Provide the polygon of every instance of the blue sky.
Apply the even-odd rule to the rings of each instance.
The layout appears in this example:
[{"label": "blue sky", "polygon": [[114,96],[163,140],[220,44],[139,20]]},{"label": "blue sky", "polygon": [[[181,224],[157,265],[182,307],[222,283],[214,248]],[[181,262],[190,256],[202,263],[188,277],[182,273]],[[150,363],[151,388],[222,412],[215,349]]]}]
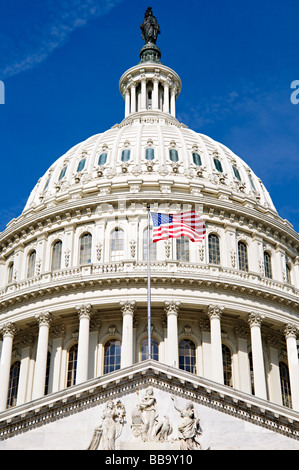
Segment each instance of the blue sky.
[{"label": "blue sky", "polygon": [[0,208],[0,232],[11,219],[20,215],[34,185],[56,159],[74,145],[97,133],[104,131],[124,118],[124,102],[118,90],[119,79],[124,71],[138,63],[140,50],[143,45],[139,27],[142,22],[146,8],[151,5],[161,27],[158,43],[162,53],[162,62],[175,70],[181,76],[183,87],[177,105],[177,118],[196,131],[206,134],[226,145],[247,162],[264,183],[271,195],[280,216],[289,220],[299,232],[298,182],[299,178],[299,105],[291,104],[291,81],[299,80],[298,37],[299,0],[208,0],[164,1],[122,0],[2,0],[0,4],[0,78],[5,84],[5,104],[0,106],[1,165]]}]

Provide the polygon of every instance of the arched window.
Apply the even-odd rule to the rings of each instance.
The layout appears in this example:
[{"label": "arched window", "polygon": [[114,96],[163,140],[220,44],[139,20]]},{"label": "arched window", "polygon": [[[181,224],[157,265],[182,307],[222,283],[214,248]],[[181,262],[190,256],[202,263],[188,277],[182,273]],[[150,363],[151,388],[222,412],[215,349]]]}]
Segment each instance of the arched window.
[{"label": "arched window", "polygon": [[223,368],[224,376],[224,384],[232,387],[232,363],[231,352],[229,348],[225,345],[222,345]]},{"label": "arched window", "polygon": [[279,362],[280,379],[281,387],[282,399],[283,405],[287,407],[292,408],[291,392],[290,385],[289,370],[287,364],[283,362]]},{"label": "arched window", "polygon": [[[157,340],[153,338],[151,338],[151,359],[158,361],[159,359],[159,345]],[[141,360],[143,361],[147,359],[148,359],[148,338],[147,338],[143,340],[141,344]]]},{"label": "arched window", "polygon": [[223,171],[222,165],[219,159],[215,158],[212,160],[214,160],[214,164],[217,171],[222,173]]},{"label": "arched window", "polygon": [[254,396],[255,392],[254,383],[254,378],[253,365],[252,352],[249,352],[248,356],[249,364],[250,374],[251,392]]},{"label": "arched window", "polygon": [[15,263],[11,262],[8,267],[8,283],[11,283],[13,280],[14,268],[14,264]]},{"label": "arched window", "polygon": [[51,176],[49,176],[46,182],[43,190],[45,191],[48,187],[51,179]]},{"label": "arched window", "polygon": [[87,234],[82,235],[80,239],[80,265],[84,265],[90,263],[91,263],[91,259],[92,239],[92,235],[89,233],[85,233]]},{"label": "arched window", "polygon": [[[150,259],[151,261],[156,259],[157,246],[156,243],[153,243],[152,238],[152,229],[151,227],[149,232],[150,238]],[[147,227],[144,231],[143,242],[143,260],[147,261],[148,245],[148,229]]]},{"label": "arched window", "polygon": [[64,166],[61,171],[59,177],[59,179],[57,180],[61,181],[64,177],[66,173],[67,167],[68,166]]},{"label": "arched window", "polygon": [[101,154],[100,155],[98,161],[98,165],[101,166],[105,165],[107,160],[107,153],[105,152]]},{"label": "arched window", "polygon": [[193,152],[192,155],[194,164],[198,166],[201,166],[202,165],[201,158],[199,154],[195,152]]},{"label": "arched window", "polygon": [[179,368],[186,371],[193,373],[196,373],[196,352],[195,345],[192,340],[187,339],[185,339],[179,342]]},{"label": "arched window", "polygon": [[237,167],[233,165],[232,168],[233,168],[234,176],[240,181],[241,181],[241,177],[239,171]]},{"label": "arched window", "polygon": [[252,191],[256,191],[256,188],[253,181],[252,177],[249,175],[248,176],[252,189],[254,190]]},{"label": "arched window", "polygon": [[76,384],[77,361],[78,351],[78,344],[74,344],[69,350],[68,359],[68,363],[67,384],[67,388]]},{"label": "arched window", "polygon": [[27,273],[27,278],[33,277],[35,275],[36,257],[36,251],[34,250],[29,254],[28,258]]},{"label": "arched window", "polygon": [[272,271],[271,258],[270,254],[266,251],[264,253],[264,273],[265,277],[270,278],[272,278]]},{"label": "arched window", "polygon": [[181,237],[177,239],[176,240],[176,259],[183,262],[188,262],[189,260],[189,239],[186,237]]},{"label": "arched window", "polygon": [[215,234],[210,234],[208,237],[209,260],[209,263],[214,264],[220,264],[220,248],[219,237]]},{"label": "arched window", "polygon": [[112,232],[111,237],[111,261],[118,261],[123,259],[124,255],[124,233],[122,229],[117,228]]},{"label": "arched window", "polygon": [[61,268],[62,250],[62,242],[60,241],[58,241],[54,243],[52,249],[52,262],[51,267],[52,271],[55,270],[56,270]]},{"label": "arched window", "polygon": [[121,160],[122,162],[126,162],[130,160],[130,149],[124,149],[123,151],[122,149]]},{"label": "arched window", "polygon": [[150,147],[148,147],[147,149],[146,147],[145,155],[145,159],[148,160],[154,160],[154,148]]},{"label": "arched window", "polygon": [[10,369],[10,374],[9,383],[8,394],[7,407],[9,408],[15,406],[16,406],[17,400],[18,386],[19,382],[20,368],[20,363],[21,362],[17,361],[12,364],[12,365]]},{"label": "arched window", "polygon": [[113,339],[114,340],[110,340],[105,344],[104,351],[104,374],[120,369],[121,351],[121,344],[119,340]]},{"label": "arched window", "polygon": [[79,172],[83,171],[84,167],[85,167],[86,159],[84,158],[82,159],[81,159],[77,167],[77,172]]},{"label": "arched window", "polygon": [[169,157],[172,162],[178,162],[179,158],[178,155],[178,151],[175,149],[169,149]]},{"label": "arched window", "polygon": [[248,271],[248,259],[247,246],[244,242],[240,241],[238,243],[238,253],[239,269],[243,271]]}]

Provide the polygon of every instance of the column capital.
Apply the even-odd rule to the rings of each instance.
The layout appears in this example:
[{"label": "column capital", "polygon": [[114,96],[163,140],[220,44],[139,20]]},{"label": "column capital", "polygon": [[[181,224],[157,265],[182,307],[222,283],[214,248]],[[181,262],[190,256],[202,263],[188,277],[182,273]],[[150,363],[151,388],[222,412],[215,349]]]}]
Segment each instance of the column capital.
[{"label": "column capital", "polygon": [[84,304],[80,306],[76,306],[76,309],[78,313],[79,319],[85,318],[90,319],[90,318],[92,314],[92,306],[89,304]]},{"label": "column capital", "polygon": [[210,320],[216,318],[221,319],[222,313],[224,309],[224,307],[223,306],[215,305],[209,305],[207,311],[207,315],[209,316]]},{"label": "column capital", "polygon": [[286,339],[292,337],[296,339],[298,334],[298,329],[295,325],[291,324],[286,324],[284,330],[285,337]]},{"label": "column capital", "polygon": [[65,327],[62,323],[61,325],[57,325],[55,326],[51,329],[51,333],[53,338],[60,338],[64,337],[65,333]]},{"label": "column capital", "polygon": [[264,316],[259,314],[256,314],[252,312],[248,315],[248,322],[250,326],[251,327],[255,326],[259,326],[260,327],[264,318]]},{"label": "column capital", "polygon": [[49,327],[52,321],[52,316],[50,312],[43,312],[35,317],[40,327],[41,326],[47,326]]},{"label": "column capital", "polygon": [[17,327],[14,323],[9,322],[5,324],[1,327],[1,328],[0,332],[3,337],[7,336],[14,337],[14,336],[17,332],[18,328]]},{"label": "column capital", "polygon": [[124,315],[128,314],[133,316],[136,308],[136,301],[122,301],[121,300],[120,305],[122,312],[123,316]]},{"label": "column capital", "polygon": [[179,311],[180,302],[178,301],[166,301],[164,304],[164,309],[167,316],[170,315],[178,315]]}]

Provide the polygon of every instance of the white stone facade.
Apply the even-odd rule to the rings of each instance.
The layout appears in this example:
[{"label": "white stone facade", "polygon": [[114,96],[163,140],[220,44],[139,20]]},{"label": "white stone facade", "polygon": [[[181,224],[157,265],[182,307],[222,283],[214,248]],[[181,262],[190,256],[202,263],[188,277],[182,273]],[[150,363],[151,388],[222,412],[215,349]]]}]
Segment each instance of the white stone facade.
[{"label": "white stone facade", "polygon": [[[125,118],[120,124],[77,145],[54,163],[34,188],[20,217],[12,221],[0,236],[0,325],[2,336],[0,407],[4,422],[11,413],[17,415],[31,400],[56,400],[56,394],[68,396],[74,389],[90,380],[102,380],[107,373],[132,367],[144,360],[147,331],[147,270],[146,253],[147,203],[153,212],[173,213],[193,209],[202,215],[207,231],[204,243],[182,243],[173,239],[156,243],[151,254],[152,337],[156,344],[155,360],[176,370],[219,385],[223,395],[238,392],[292,412],[292,421],[299,420],[299,371],[297,345],[299,302],[299,238],[289,222],[280,218],[265,187],[244,161],[224,146],[203,135],[196,133],[176,120],[175,102],[182,86],[177,73],[162,64],[143,63],[128,70],[120,79],[120,88],[125,100]],[[58,438],[76,418],[74,414],[57,433],[52,446],[68,446]],[[242,443],[221,442],[220,431],[213,447],[242,448]],[[189,366],[181,350],[183,340],[193,347]],[[4,441],[4,449],[24,445],[16,437]],[[40,436],[39,432],[54,435],[48,424],[43,431],[30,431],[30,436]],[[236,415],[231,423],[234,434],[241,425]],[[219,408],[214,422],[221,427],[222,416]],[[284,440],[292,448],[297,440],[288,436]],[[88,410],[79,415],[89,422]],[[200,407],[199,414],[207,413]]]}]

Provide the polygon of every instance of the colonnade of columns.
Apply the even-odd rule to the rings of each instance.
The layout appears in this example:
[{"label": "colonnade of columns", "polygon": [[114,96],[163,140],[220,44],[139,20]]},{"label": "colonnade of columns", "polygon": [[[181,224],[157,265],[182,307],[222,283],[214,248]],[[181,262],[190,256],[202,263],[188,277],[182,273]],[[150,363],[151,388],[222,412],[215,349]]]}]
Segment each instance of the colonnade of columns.
[{"label": "colonnade of columns", "polygon": [[[248,323],[250,327],[251,346],[255,396],[267,400],[267,389],[261,329],[263,319],[261,315],[251,313],[248,317]],[[52,320],[52,315],[46,311],[37,317],[39,328],[35,366],[33,378],[33,386],[32,399],[37,399],[43,396],[45,392],[46,371],[50,328]],[[210,347],[212,370],[210,376],[217,383],[224,384],[224,378],[222,348],[221,321],[223,307],[216,305],[209,305],[207,312],[210,322]],[[92,314],[92,305],[82,305],[77,308],[79,320],[78,350],[76,384],[82,383],[88,379],[89,344],[90,338],[90,322]],[[7,404],[8,392],[14,337],[17,331],[16,325],[8,323],[2,327],[2,336],[3,340],[0,367],[0,411],[5,411]],[[299,368],[297,346],[297,336],[298,330],[294,325],[286,324],[284,329],[285,334],[293,409],[299,412]],[[121,368],[133,366],[134,358],[134,345],[133,322],[136,305],[136,301],[127,301],[120,304],[122,315],[122,341]],[[165,360],[168,365],[179,368],[178,331],[178,318],[180,303],[175,301],[166,301],[164,307],[167,320],[166,354]],[[241,360],[242,354],[246,352],[240,339],[239,343]],[[240,389],[244,388],[240,384]]]},{"label": "colonnade of columns", "polygon": [[[145,76],[143,73],[138,81],[131,81],[127,84],[125,92],[125,117],[132,113],[149,109],[151,109],[155,111],[160,110],[166,113],[170,113],[174,118],[176,115],[176,99],[178,90],[176,85],[167,79],[163,80],[163,81],[156,77],[152,79]],[[148,93],[151,92],[151,104],[149,104]]]}]

